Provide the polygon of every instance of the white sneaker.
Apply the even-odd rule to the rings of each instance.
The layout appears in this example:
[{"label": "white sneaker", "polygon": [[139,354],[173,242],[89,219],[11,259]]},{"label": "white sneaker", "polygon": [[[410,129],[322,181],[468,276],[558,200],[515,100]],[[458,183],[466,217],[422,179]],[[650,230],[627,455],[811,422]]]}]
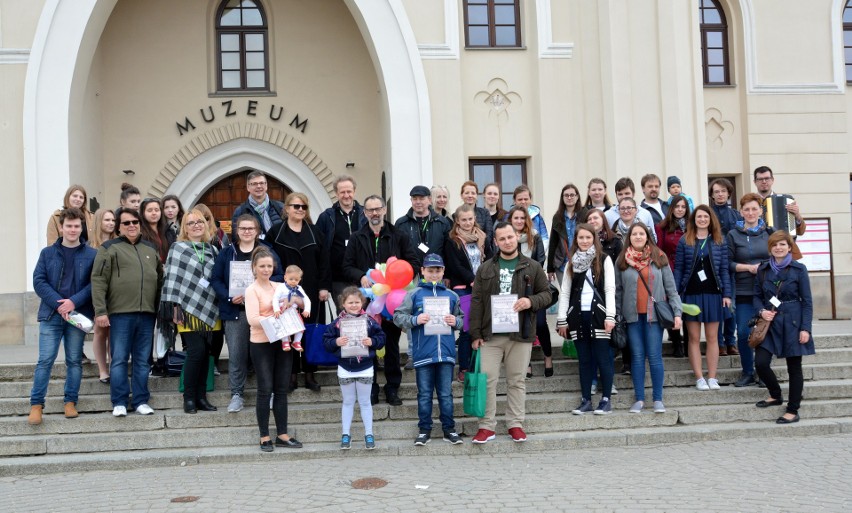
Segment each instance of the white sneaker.
[{"label": "white sneaker", "polygon": [[629,410],[629,413],[641,413],[644,406],[644,402],[642,401],[636,401],[633,405]]},{"label": "white sneaker", "polygon": [[614,383],[611,388],[611,394],[614,395],[618,395],[618,391],[615,386]]},{"label": "white sneaker", "polygon": [[113,416],[116,417],[126,417],[127,415],[127,411],[125,406],[115,406],[113,410]]},{"label": "white sneaker", "polygon": [[234,394],[228,406],[227,412],[231,413],[235,413],[240,412],[243,408],[244,404],[244,400],[242,398],[239,394]]},{"label": "white sneaker", "polygon": [[654,413],[665,413],[666,409],[662,401],[654,401],[653,409]]},{"label": "white sneaker", "polygon": [[707,381],[703,377],[696,380],[696,388],[701,391],[705,391],[709,390],[709,387]]},{"label": "white sneaker", "polygon": [[143,403],[138,406],[135,410],[137,414],[144,415],[150,415],[154,413],[154,409],[152,408],[147,404]]},{"label": "white sneaker", "polygon": [[720,386],[717,379],[715,378],[709,378],[708,381],[708,386],[710,390],[720,390]]}]

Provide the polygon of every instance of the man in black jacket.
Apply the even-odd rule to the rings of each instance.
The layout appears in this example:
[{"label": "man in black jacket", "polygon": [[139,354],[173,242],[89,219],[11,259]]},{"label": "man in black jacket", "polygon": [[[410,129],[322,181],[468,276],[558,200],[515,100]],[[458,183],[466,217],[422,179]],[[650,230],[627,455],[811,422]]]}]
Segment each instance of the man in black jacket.
[{"label": "man in black jacket", "polygon": [[[408,261],[414,270],[419,263],[418,256],[410,244],[409,238],[391,224],[385,222],[386,204],[384,199],[376,195],[365,198],[364,211],[368,221],[367,225],[354,233],[346,249],[343,264],[343,275],[346,281],[358,284],[362,287],[370,287],[371,283],[367,273],[378,264],[385,263],[391,256]],[[401,331],[392,321],[382,318],[381,326],[386,335],[384,370],[386,379],[385,392],[387,403],[396,406],[403,404],[398,395],[401,378],[399,342]],[[373,405],[378,402],[379,390],[378,383],[374,380],[371,397]]]},{"label": "man in black jacket", "polygon": [[452,227],[451,222],[445,217],[434,212],[431,206],[431,192],[427,187],[419,185],[412,188],[410,194],[412,207],[405,216],[400,217],[395,224],[396,229],[408,235],[411,245],[416,251],[417,263],[412,263],[415,270],[419,270],[425,254],[434,253],[444,257],[444,246],[449,237],[449,232]]},{"label": "man in black jacket", "polygon": [[[325,248],[331,252],[330,264],[332,284],[332,298],[337,301],[339,295],[346,286],[355,284],[357,282],[350,282],[345,278],[342,258],[354,233],[366,225],[367,221],[362,207],[355,199],[356,182],[352,176],[342,175],[335,180],[333,185],[338,199],[332,206],[321,213],[315,225],[323,239]],[[340,309],[343,305],[338,305]]]},{"label": "man in black jacket", "polygon": [[271,227],[283,219],[282,213],[284,206],[282,202],[273,200],[267,195],[267,178],[263,172],[256,170],[249,173],[246,179],[249,199],[236,208],[232,217],[232,228],[231,241],[239,240],[236,230],[237,220],[240,215],[247,213],[252,215],[259,221],[261,228],[260,239],[264,239]]}]

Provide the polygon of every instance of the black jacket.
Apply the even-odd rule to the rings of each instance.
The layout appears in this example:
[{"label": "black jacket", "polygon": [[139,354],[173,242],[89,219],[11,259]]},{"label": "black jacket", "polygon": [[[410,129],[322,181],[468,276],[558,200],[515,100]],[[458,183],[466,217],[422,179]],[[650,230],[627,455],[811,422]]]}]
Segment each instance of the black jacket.
[{"label": "black jacket", "polygon": [[[458,245],[455,240],[450,239],[445,246],[444,256],[445,270],[445,278],[450,280],[450,288],[462,285],[466,287],[470,287],[474,280],[475,276],[465,248]],[[486,243],[482,257],[482,263],[493,257],[494,252],[492,247]]]},{"label": "black jacket", "polygon": [[[261,217],[249,203],[248,199],[236,208],[232,217],[232,224],[231,241],[239,241],[237,233],[237,220],[241,214],[251,214],[257,219],[261,228],[260,232],[264,237],[268,234],[263,228],[263,222]],[[284,206],[283,202],[272,200],[270,197],[270,209],[269,213],[272,226],[284,219]]]},{"label": "black jacket", "polygon": [[304,222],[301,234],[304,238],[303,242],[299,244],[300,237],[290,229],[286,222],[279,222],[270,229],[267,239],[280,259],[282,272],[286,273],[287,265],[297,265],[303,270],[302,280],[300,284],[308,295],[314,307],[308,322],[316,323],[318,314],[322,309],[319,302],[319,290],[332,290],[329,262],[329,252],[325,248],[318,230],[310,223]]},{"label": "black jacket", "polygon": [[354,234],[347,247],[343,262],[344,272],[347,281],[360,286],[361,279],[369,269],[373,269],[376,263],[384,263],[392,256],[408,261],[412,266],[415,274],[419,273],[420,260],[407,235],[386,222],[380,231],[377,242],[370,225],[366,225]]},{"label": "black jacket", "polygon": [[[335,225],[337,218],[337,213],[339,210],[339,202],[335,202],[333,205],[321,213],[317,220],[315,227],[319,230],[326,248],[331,248],[335,231]],[[353,233],[367,224],[367,220],[363,212],[363,207],[355,200],[353,208],[355,221],[352,226]]]},{"label": "black jacket", "polygon": [[[423,258],[428,253],[433,253],[444,256],[444,247],[449,239],[449,232],[452,226],[451,222],[445,217],[435,213],[433,209],[429,206],[429,214],[426,222],[422,223],[416,219],[411,208],[405,216],[398,219],[394,225],[398,231],[407,235],[416,256],[416,265],[412,263],[417,274]],[[419,247],[421,243],[429,247],[427,252],[423,252]],[[427,227],[424,233],[423,226]]]}]

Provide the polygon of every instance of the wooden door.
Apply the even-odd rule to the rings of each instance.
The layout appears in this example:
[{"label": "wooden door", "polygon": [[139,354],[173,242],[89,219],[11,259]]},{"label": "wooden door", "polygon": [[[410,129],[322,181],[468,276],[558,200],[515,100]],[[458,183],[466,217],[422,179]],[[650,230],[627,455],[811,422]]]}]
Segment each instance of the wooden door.
[{"label": "wooden door", "polygon": [[[236,174],[226,177],[208,189],[199,199],[196,203],[202,203],[209,207],[215,218],[226,232],[230,232],[230,220],[236,208],[248,199],[248,193],[246,183],[246,177],[249,171],[243,171]],[[268,185],[267,192],[271,200],[284,201],[285,197],[292,191],[281,182],[271,176],[266,176]]]}]

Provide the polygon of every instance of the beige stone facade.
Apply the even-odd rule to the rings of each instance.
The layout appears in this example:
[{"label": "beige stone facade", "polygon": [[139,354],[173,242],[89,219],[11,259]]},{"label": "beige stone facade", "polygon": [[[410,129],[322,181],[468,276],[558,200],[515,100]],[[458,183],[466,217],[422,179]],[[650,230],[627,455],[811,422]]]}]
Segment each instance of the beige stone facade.
[{"label": "beige stone facade", "polygon": [[[794,194],[807,218],[831,218],[838,316],[852,315],[852,245],[848,184],[852,170],[852,98],[845,83],[842,0],[719,0],[728,20],[731,85],[706,87],[702,81],[698,0],[519,0],[521,47],[506,49],[466,49],[464,0],[260,0],[268,18],[269,93],[217,93],[216,13],[221,0],[0,0],[0,162],[9,218],[0,229],[8,244],[0,284],[0,344],[34,341],[31,273],[43,241],[48,216],[60,205],[66,186],[81,183],[102,206],[117,205],[120,182],[131,181],[147,195],[177,194],[189,205],[220,179],[246,168],[260,168],[311,198],[315,214],[332,203],[331,180],[344,172],[358,179],[358,198],[380,191],[384,172],[394,218],[409,208],[407,192],[416,183],[448,185],[455,208],[461,183],[469,178],[469,159],[509,158],[525,160],[528,184],[549,225],[562,184],[573,181],[584,191],[590,177],[602,177],[612,186],[620,176],[638,179],[647,172],[679,176],[697,203],[708,201],[708,177],[733,176],[739,196],[754,189],[750,171],[768,164],[776,174],[775,190]],[[813,274],[818,317],[830,316],[828,275]]]}]

